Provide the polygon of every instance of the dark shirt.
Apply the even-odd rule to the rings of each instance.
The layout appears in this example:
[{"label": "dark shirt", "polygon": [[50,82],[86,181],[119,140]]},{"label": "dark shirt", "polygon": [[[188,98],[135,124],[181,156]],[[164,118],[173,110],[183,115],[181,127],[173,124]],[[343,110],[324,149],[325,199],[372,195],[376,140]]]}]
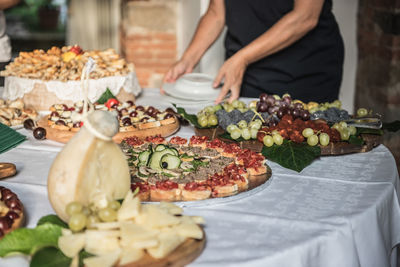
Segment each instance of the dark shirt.
[{"label": "dark shirt", "polygon": [[[306,101],[326,102],[337,99],[342,78],[342,72],[344,56],[343,42],[336,21],[332,12],[332,0],[325,0],[317,26],[298,41],[278,52],[249,65],[244,76],[241,93],[242,96],[257,97],[262,93],[282,95],[287,92],[294,98]],[[294,0],[225,0],[227,33],[225,40],[226,55],[227,59],[245,46],[264,33],[286,14],[294,8]]]}]

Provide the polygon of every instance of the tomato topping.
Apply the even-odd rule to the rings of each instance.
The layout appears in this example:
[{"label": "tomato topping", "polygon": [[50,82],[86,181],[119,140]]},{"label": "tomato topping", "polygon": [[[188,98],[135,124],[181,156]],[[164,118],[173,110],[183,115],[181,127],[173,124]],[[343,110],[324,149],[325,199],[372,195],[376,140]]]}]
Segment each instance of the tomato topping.
[{"label": "tomato topping", "polygon": [[219,139],[217,138],[207,143],[207,147],[210,148],[224,148],[226,144],[222,141]]},{"label": "tomato topping", "polygon": [[156,184],[151,186],[151,189],[170,190],[176,189],[178,188],[178,184],[174,182],[169,180],[164,180],[166,181],[160,181],[156,182]]},{"label": "tomato topping", "polygon": [[139,193],[141,193],[149,191],[150,187],[147,183],[135,182],[137,183],[132,183],[131,186],[131,191],[133,192],[137,189],[135,188],[139,188]]},{"label": "tomato topping", "polygon": [[192,136],[190,139],[190,144],[202,144],[208,141],[209,138],[206,136]]},{"label": "tomato topping", "polygon": [[111,109],[114,105],[118,105],[119,103],[119,101],[118,100],[114,98],[109,98],[111,99],[108,99],[105,105],[108,109]]},{"label": "tomato topping", "polygon": [[174,144],[181,145],[185,145],[187,143],[187,139],[177,136],[173,137],[172,137],[169,142],[169,143]]},{"label": "tomato topping", "polygon": [[209,188],[206,184],[202,183],[195,182],[191,182],[186,184],[185,183],[184,190],[191,191],[201,191],[208,190]]},{"label": "tomato topping", "polygon": [[146,137],[145,141],[148,142],[156,144],[160,144],[165,142],[165,138],[160,135],[156,135],[154,136],[150,136]]},{"label": "tomato topping", "polygon": [[145,142],[143,141],[136,136],[131,136],[133,137],[128,137],[123,140],[124,141],[131,146],[139,146],[143,144]]}]

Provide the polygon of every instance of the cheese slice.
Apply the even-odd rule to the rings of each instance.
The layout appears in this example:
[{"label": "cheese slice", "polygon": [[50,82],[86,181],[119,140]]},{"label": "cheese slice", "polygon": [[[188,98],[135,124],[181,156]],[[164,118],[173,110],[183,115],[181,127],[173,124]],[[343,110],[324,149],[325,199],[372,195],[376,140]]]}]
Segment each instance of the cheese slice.
[{"label": "cheese slice", "polygon": [[178,224],[180,223],[180,219],[177,217],[168,213],[168,212],[154,205],[150,205],[150,204],[143,207],[145,210],[146,216],[143,217],[143,224],[149,227],[156,228],[160,228]]},{"label": "cheese slice", "polygon": [[121,245],[124,246],[130,246],[134,243],[138,241],[155,240],[157,241],[156,237],[158,233],[159,232],[155,230],[151,230],[140,225],[136,224],[133,222],[121,222]]},{"label": "cheese slice", "polygon": [[183,211],[184,210],[180,207],[172,203],[168,202],[161,202],[159,206],[159,207],[168,211],[168,213],[172,214],[173,215],[182,215]]},{"label": "cheese slice", "polygon": [[101,255],[105,254],[110,253],[119,249],[120,245],[119,241],[120,231],[112,230],[114,231],[90,230],[86,230],[85,235],[85,250],[89,253],[96,255]]},{"label": "cheese slice", "polygon": [[140,211],[140,206],[141,206],[139,197],[134,197],[134,196],[131,190],[129,190],[119,210],[118,211],[118,221],[122,221],[132,219],[138,216]]},{"label": "cheese slice", "polygon": [[130,248],[123,248],[122,251],[120,258],[119,265],[124,265],[130,263],[135,262],[141,259],[144,255],[144,250],[142,249],[137,249],[129,247]]},{"label": "cheese slice", "polygon": [[81,233],[78,234],[64,235],[58,238],[58,246],[63,253],[65,255],[71,258],[73,258],[84,248],[86,239],[85,238],[85,234]]},{"label": "cheese slice", "polygon": [[117,262],[121,254],[121,249],[120,251],[119,249],[112,252],[104,254],[100,256],[97,256],[86,258],[83,261],[85,267],[110,267],[114,266]]},{"label": "cheese slice", "polygon": [[172,231],[168,231],[170,232],[165,232],[161,233],[158,237],[159,241],[159,245],[156,247],[147,249],[147,251],[152,257],[156,259],[160,259],[171,253],[174,250],[181,244],[184,242],[185,238],[182,237],[178,235],[174,232]]},{"label": "cheese slice", "polygon": [[191,223],[182,223],[175,226],[174,225],[174,229],[178,234],[179,235],[185,238],[203,239],[203,233],[201,229],[197,224]]}]

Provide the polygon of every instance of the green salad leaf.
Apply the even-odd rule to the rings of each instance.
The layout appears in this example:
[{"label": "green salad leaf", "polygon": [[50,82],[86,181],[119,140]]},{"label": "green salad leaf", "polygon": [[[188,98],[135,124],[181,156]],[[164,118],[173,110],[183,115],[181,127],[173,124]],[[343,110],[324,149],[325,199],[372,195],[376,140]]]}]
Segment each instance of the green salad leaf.
[{"label": "green salad leaf", "polygon": [[55,247],[47,247],[38,251],[33,255],[31,260],[30,267],[69,267],[72,261],[72,259],[64,255],[61,251],[61,250]]},{"label": "green salad leaf", "polygon": [[400,130],[400,120],[398,120],[388,123],[383,123],[382,129],[385,130],[389,131],[390,132],[396,132]]},{"label": "green salad leaf", "polygon": [[100,97],[96,102],[100,104],[105,104],[108,100],[112,98],[116,98],[109,89],[108,87],[106,90]]},{"label": "green salad leaf", "polygon": [[56,215],[52,214],[50,215],[45,216],[41,218],[40,218],[37,224],[37,226],[42,225],[46,223],[49,223],[57,225],[63,228],[69,228],[67,227],[69,226]]},{"label": "green salad leaf", "polygon": [[184,108],[178,107],[177,108],[176,104],[171,104],[177,109],[177,113],[181,115],[182,117],[188,121],[194,126],[198,128],[210,128],[208,127],[201,127],[197,120],[197,115],[193,114],[188,114],[185,110]]},{"label": "green salad leaf", "polygon": [[208,161],[194,160],[191,162],[195,171],[198,171],[196,170],[200,167],[206,167],[210,164],[209,163]]},{"label": "green salad leaf", "polygon": [[45,223],[40,225],[33,229],[23,228],[19,228],[4,236],[0,241],[0,258],[8,255],[21,253],[28,255],[32,255],[36,252],[42,248],[47,247],[58,247],[58,238],[62,235],[61,231],[63,227],[52,223]]},{"label": "green salad leaf", "polygon": [[296,143],[285,139],[282,145],[274,145],[270,147],[263,146],[262,153],[264,156],[286,168],[288,168],[300,172],[309,165],[317,158],[321,155],[321,150],[319,146],[310,146],[306,143]]}]

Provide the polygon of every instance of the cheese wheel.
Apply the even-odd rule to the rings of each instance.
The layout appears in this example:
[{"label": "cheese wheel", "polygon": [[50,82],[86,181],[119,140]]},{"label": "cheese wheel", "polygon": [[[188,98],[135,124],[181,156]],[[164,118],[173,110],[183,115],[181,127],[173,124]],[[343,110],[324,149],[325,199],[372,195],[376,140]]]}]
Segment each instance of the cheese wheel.
[{"label": "cheese wheel", "polygon": [[130,189],[130,177],[128,164],[122,151],[111,139],[118,131],[118,121],[112,114],[106,111],[96,111],[89,113],[82,128],[64,147],[55,159],[50,169],[48,177],[48,194],[51,205],[59,217],[65,221],[69,220],[65,210],[67,205],[73,201],[77,201],[85,205],[92,203],[100,208],[105,206],[111,200],[124,198],[127,193]]}]

